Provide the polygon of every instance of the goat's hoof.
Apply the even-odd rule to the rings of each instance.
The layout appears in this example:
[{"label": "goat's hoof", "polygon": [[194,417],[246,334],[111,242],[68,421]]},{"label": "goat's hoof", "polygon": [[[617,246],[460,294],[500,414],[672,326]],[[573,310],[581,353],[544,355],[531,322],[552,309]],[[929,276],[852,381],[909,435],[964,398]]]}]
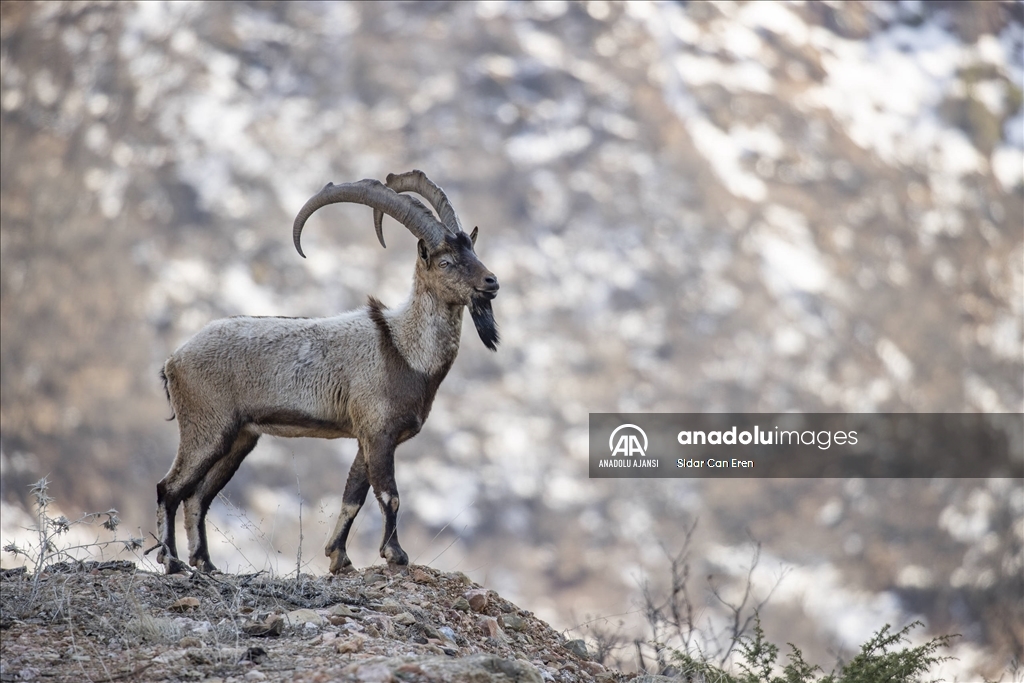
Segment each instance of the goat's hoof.
[{"label": "goat's hoof", "polygon": [[352,570],[352,563],[345,552],[336,550],[330,553],[329,556],[331,558],[330,573],[334,575],[347,572]]},{"label": "goat's hoof", "polygon": [[176,574],[188,571],[188,566],[179,559],[175,557],[168,556],[163,559],[163,563],[165,567],[165,573],[168,575]]},{"label": "goat's hoof", "polygon": [[387,546],[381,550],[381,556],[387,561],[388,565],[401,566],[409,566],[409,559],[407,554],[399,547],[391,546]]},{"label": "goat's hoof", "polygon": [[194,567],[199,571],[207,574],[220,573],[216,566],[208,558],[199,557],[190,559],[190,565]]}]

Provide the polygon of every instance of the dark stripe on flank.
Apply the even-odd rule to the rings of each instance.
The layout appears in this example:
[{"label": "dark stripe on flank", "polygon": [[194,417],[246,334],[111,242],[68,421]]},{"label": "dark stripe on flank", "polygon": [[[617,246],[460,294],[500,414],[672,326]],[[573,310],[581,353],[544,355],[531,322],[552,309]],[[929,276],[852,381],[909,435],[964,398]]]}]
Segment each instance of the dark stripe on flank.
[{"label": "dark stripe on flank", "polygon": [[336,431],[344,431],[343,426],[337,422],[314,417],[303,412],[284,409],[280,409],[255,416],[250,420],[253,424],[265,426],[277,426],[316,429]]}]

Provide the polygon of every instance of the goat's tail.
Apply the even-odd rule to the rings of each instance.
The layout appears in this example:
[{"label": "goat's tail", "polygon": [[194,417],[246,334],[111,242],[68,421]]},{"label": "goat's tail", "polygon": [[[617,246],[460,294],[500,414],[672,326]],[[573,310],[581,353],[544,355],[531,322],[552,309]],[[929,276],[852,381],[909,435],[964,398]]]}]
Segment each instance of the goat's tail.
[{"label": "goat's tail", "polygon": [[173,403],[171,402],[171,398],[169,390],[169,381],[164,367],[160,367],[159,376],[163,384],[163,386],[168,403],[171,408],[171,416],[166,421],[170,421],[174,420],[176,416],[173,409]]}]

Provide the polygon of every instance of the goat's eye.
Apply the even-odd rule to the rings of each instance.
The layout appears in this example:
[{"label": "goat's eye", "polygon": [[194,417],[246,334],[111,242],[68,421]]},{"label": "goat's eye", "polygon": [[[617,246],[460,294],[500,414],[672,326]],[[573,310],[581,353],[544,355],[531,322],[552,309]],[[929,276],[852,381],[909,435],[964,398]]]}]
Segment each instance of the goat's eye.
[{"label": "goat's eye", "polygon": [[443,269],[447,268],[450,264],[450,262],[446,259],[442,259],[438,262],[438,266]]}]

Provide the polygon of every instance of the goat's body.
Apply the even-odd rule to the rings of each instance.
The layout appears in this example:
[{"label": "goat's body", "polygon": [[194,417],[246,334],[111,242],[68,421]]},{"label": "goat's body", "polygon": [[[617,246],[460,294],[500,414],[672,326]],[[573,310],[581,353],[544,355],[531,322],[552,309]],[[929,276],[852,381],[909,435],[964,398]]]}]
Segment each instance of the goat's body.
[{"label": "goat's body", "polygon": [[[181,569],[174,538],[174,516],[183,502],[190,564],[204,571],[214,570],[207,547],[205,516],[210,505],[264,433],[280,437],[355,438],[360,445],[345,486],[342,511],[326,550],[335,574],[350,565],[345,548],[350,527],[372,485],[385,519],[380,553],[389,563],[404,565],[409,561],[397,538],[398,493],[394,475],[394,448],[419,432],[428,415],[437,390],[458,353],[464,307],[468,307],[485,346],[494,350],[499,339],[489,303],[499,290],[497,279],[481,264],[474,251],[477,230],[466,236],[444,193],[418,170],[398,176],[389,175],[387,187],[373,180],[326,187],[304,205],[293,225],[293,241],[302,255],[299,239],[305,220],[322,205],[352,200],[374,207],[378,237],[383,244],[380,222],[383,212],[400,221],[419,238],[413,292],[405,304],[391,311],[372,298],[367,307],[334,317],[317,319],[236,317],[210,323],[173,353],[161,370],[169,399],[179,423],[180,445],[172,467],[157,486],[160,560],[170,573]],[[421,203],[399,192],[415,191],[428,198],[445,222],[442,226]]]},{"label": "goat's body", "polygon": [[[184,430],[198,417],[187,414],[193,403],[185,392],[202,394],[205,404],[212,402],[231,407],[232,417],[256,433],[282,436],[353,437],[351,421],[348,415],[350,376],[355,363],[373,363],[374,350],[355,347],[352,362],[335,362],[330,353],[332,344],[346,344],[358,329],[371,327],[366,314],[323,319],[235,318],[212,322],[176,351],[166,362],[164,368],[173,407]],[[235,353],[225,354],[225,348]]]},{"label": "goat's body", "polygon": [[[174,551],[173,516],[178,503],[184,501],[191,565],[212,570],[203,527],[206,509],[263,434],[283,437],[356,438],[361,448],[351,471],[382,469],[378,490],[386,496],[382,508],[399,499],[393,483],[393,467],[376,467],[374,461],[392,461],[395,447],[418,433],[430,411],[436,391],[458,353],[463,306],[449,307],[428,297],[415,297],[394,312],[373,301],[367,307],[334,317],[317,319],[239,317],[213,321],[173,353],[163,366],[169,397],[180,427],[179,451],[168,474],[157,486],[162,542]],[[359,485],[345,496],[345,508],[336,535],[346,532],[366,496],[366,486]],[[337,568],[348,566],[343,545]],[[371,485],[376,478],[369,470],[364,478]],[[388,535],[398,547],[394,528]]]}]

